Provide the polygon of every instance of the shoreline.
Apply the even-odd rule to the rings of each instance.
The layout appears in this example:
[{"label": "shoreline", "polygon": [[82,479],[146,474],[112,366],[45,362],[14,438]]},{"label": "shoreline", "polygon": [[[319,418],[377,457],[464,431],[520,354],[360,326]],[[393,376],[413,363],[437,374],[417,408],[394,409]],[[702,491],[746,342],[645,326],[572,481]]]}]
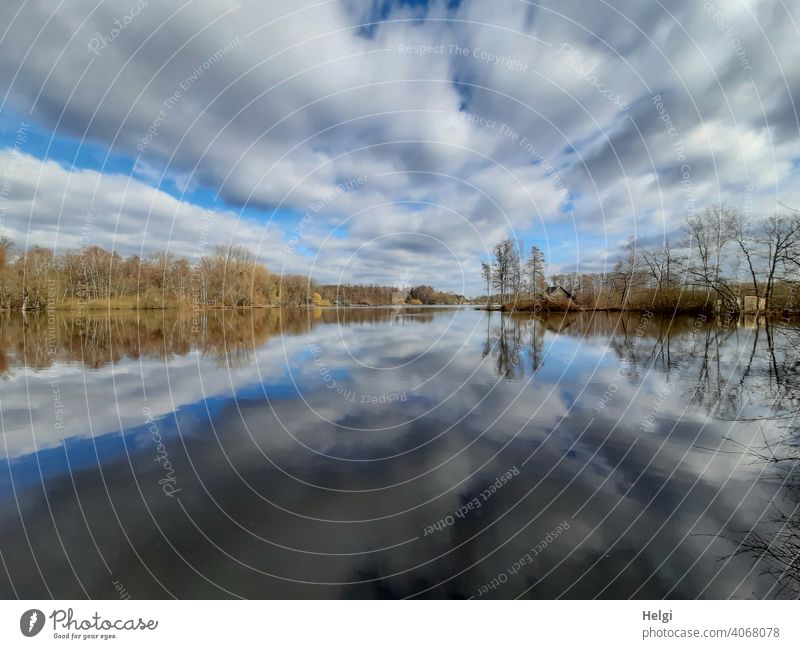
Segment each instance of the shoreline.
[{"label": "shoreline", "polygon": [[400,304],[385,304],[367,305],[363,304],[341,305],[286,305],[266,304],[268,305],[216,306],[208,305],[200,307],[188,305],[174,305],[155,307],[142,307],[125,305],[105,306],[47,306],[27,309],[15,308],[9,309],[0,307],[0,313],[36,313],[61,312],[89,312],[98,313],[116,311],[136,312],[141,311],[180,311],[191,312],[278,309],[323,309],[332,310],[341,309],[406,308],[459,307],[471,305],[465,304],[438,304],[422,305]]},{"label": "shoreline", "polygon": [[[483,306],[474,306],[474,310],[512,314],[516,313],[537,314],[545,315],[563,313],[642,313],[647,312],[657,315],[667,316],[682,315],[692,315],[721,316],[726,314],[716,312],[712,309],[703,309],[672,307],[599,307],[571,306],[565,307],[557,306],[543,307],[538,309],[527,307],[510,307],[506,305],[489,307]],[[731,314],[738,318],[744,316],[753,316],[773,318],[800,318],[800,310],[791,310],[781,309],[758,312],[748,312],[742,311]]]}]

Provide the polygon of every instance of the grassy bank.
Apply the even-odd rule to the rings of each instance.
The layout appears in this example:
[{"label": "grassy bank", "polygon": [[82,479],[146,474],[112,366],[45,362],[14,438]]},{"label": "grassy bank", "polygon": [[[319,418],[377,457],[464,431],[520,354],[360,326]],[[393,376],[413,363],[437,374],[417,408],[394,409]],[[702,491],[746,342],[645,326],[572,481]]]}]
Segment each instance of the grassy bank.
[{"label": "grassy bank", "polygon": [[[581,305],[567,299],[554,299],[552,300],[528,300],[506,303],[501,306],[485,307],[475,307],[482,310],[509,312],[528,312],[549,314],[554,313],[581,312],[647,312],[663,315],[717,315],[711,304],[698,303],[682,304],[632,304],[624,306],[607,306]],[[800,316],[800,310],[796,309],[778,308],[763,312],[758,315],[776,319],[788,317],[794,319]],[[757,314],[741,311],[728,314],[736,316]]]}]

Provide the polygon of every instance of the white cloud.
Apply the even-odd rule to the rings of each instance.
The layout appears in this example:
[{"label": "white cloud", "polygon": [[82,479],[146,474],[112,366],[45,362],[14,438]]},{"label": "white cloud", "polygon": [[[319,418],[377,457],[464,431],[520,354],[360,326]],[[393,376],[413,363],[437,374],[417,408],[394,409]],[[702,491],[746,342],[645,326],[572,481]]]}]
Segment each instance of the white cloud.
[{"label": "white cloud", "polygon": [[[121,34],[95,55],[87,47],[96,33],[106,34],[130,8],[125,0],[95,6],[87,0],[54,11],[44,0],[0,8],[9,27],[3,42],[0,79],[8,90],[6,107],[32,112],[37,121],[58,132],[103,143],[132,156],[164,104],[195,69],[226,44],[238,38],[242,42],[202,74],[166,112],[138,167],[142,180],[153,182],[164,171],[188,188],[209,187],[230,202],[233,214],[243,205],[272,209],[277,203],[303,212],[343,180],[365,174],[370,181],[363,191],[348,193],[317,216],[307,235],[309,243],[323,239],[345,217],[371,207],[369,222],[352,226],[323,261],[333,268],[370,238],[408,230],[442,237],[464,259],[480,255],[486,243],[515,230],[539,233],[564,218],[550,180],[515,141],[479,125],[452,121],[459,108],[504,124],[534,144],[576,199],[575,217],[580,230],[607,235],[612,250],[636,228],[658,227],[648,215],[661,209],[680,218],[682,201],[674,147],[649,98],[660,93],[687,149],[698,206],[724,199],[735,206],[751,183],[756,214],[774,209],[777,188],[783,200],[797,203],[800,195],[793,163],[800,126],[797,66],[793,65],[797,18],[783,2],[717,3],[723,25],[697,2],[669,8],[636,2],[588,5],[575,0],[542,7],[519,2],[465,3],[453,10],[436,1],[426,8],[390,7],[383,23],[367,28],[357,26],[380,12],[367,3],[197,2],[173,15],[178,5],[150,2]],[[438,206],[410,215],[404,206],[374,209],[376,205],[421,198]],[[626,100],[630,107],[623,112],[586,79],[588,74]],[[478,190],[443,180],[447,175],[470,182],[487,192],[508,216],[509,223]],[[179,210],[179,229],[193,229],[196,210]],[[434,45],[438,51],[421,55],[406,53],[408,45]],[[453,224],[447,210],[461,214],[478,232]],[[517,70],[492,63],[489,55],[525,65]],[[58,190],[48,189],[40,201],[60,201]],[[561,44],[567,44],[578,57],[567,62]],[[445,274],[432,273],[428,281],[449,284]],[[272,224],[268,236],[281,239],[287,234]],[[122,229],[123,244],[138,235]]]}]

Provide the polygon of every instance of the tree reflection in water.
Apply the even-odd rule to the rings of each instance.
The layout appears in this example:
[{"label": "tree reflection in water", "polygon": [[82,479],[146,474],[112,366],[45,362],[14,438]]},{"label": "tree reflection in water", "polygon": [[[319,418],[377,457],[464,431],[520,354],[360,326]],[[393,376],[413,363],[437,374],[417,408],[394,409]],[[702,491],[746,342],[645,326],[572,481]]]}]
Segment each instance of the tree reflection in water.
[{"label": "tree reflection in water", "polygon": [[676,387],[673,397],[702,409],[708,416],[733,422],[761,422],[758,438],[750,445],[728,437],[729,448],[708,450],[741,454],[745,460],[765,465],[762,480],[774,483],[773,498],[757,526],[725,536],[736,548],[722,559],[749,554],[759,566],[758,570],[773,577],[776,597],[800,596],[800,388],[800,329],[787,323],[766,322],[763,318],[747,317],[738,322],[679,317],[674,319],[656,318],[647,322],[644,335],[636,335],[642,316],[632,313],[581,313],[533,318],[526,315],[500,315],[493,324],[489,313],[483,356],[493,355],[497,375],[509,380],[520,379],[526,370],[521,355],[530,359],[530,375],[542,366],[545,331],[587,339],[602,338],[627,369],[627,380],[639,383],[643,374],[658,370]]},{"label": "tree reflection in water", "polygon": [[393,319],[396,324],[430,321],[433,317],[432,309],[406,309],[398,316],[389,309],[375,308],[334,309],[322,308],[271,308],[205,310],[196,312],[185,310],[96,311],[8,312],[0,312],[0,377],[8,375],[17,366],[43,370],[58,362],[81,362],[89,369],[96,369],[126,359],[143,357],[168,359],[174,356],[184,356],[194,351],[214,359],[222,367],[241,367],[249,363],[255,351],[276,335],[304,335],[320,324],[364,325],[381,323]]},{"label": "tree reflection in water", "polygon": [[764,327],[766,353],[762,356],[760,365],[757,361],[759,350],[758,337],[754,337],[753,349],[736,393],[750,399],[756,393],[763,400],[765,411],[752,417],[762,421],[761,429],[775,421],[780,434],[776,439],[763,434],[761,443],[741,449],[753,462],[765,464],[765,480],[775,481],[779,486],[762,523],[749,530],[744,530],[727,538],[736,545],[733,555],[748,555],[760,563],[762,573],[772,576],[775,580],[774,590],[777,597],[797,598],[800,594],[800,466],[800,423],[797,416],[800,411],[800,363],[797,352],[800,347],[800,332],[794,328],[780,326]]},{"label": "tree reflection in water", "polygon": [[[800,329],[785,323],[768,323],[750,318],[735,323],[690,317],[645,319],[638,313],[574,313],[536,317],[487,312],[476,316],[474,355],[487,359],[487,372],[509,388],[536,375],[546,385],[559,377],[558,357],[549,345],[566,337],[582,342],[563,347],[597,352],[611,356],[607,368],[624,368],[624,380],[636,388],[649,380],[653,385],[675,384],[669,401],[735,425],[753,424],[756,435],[723,438],[723,447],[707,449],[713,453],[734,454],[764,470],[760,481],[769,488],[752,518],[745,517],[747,529],[699,527],[686,532],[697,537],[706,532],[727,549],[707,551],[724,562],[733,557],[751,557],[754,571],[774,578],[773,597],[800,595],[800,425],[796,419],[800,406]],[[319,325],[404,326],[432,321],[438,314],[433,308],[358,309],[272,309],[192,311],[154,311],[78,314],[69,312],[0,314],[0,375],[10,377],[18,366],[40,371],[60,363],[81,363],[93,370],[131,358],[168,359],[197,352],[224,367],[240,367],[253,362],[257,351],[280,335],[304,336]],[[665,428],[639,434],[637,422],[628,422],[630,435],[666,435]],[[576,370],[570,380],[589,381],[588,375]],[[679,438],[673,444],[676,454],[685,450]],[[665,415],[661,424],[672,426],[677,422]],[[632,398],[642,398],[635,388]],[[666,461],[663,471],[674,466]]]}]

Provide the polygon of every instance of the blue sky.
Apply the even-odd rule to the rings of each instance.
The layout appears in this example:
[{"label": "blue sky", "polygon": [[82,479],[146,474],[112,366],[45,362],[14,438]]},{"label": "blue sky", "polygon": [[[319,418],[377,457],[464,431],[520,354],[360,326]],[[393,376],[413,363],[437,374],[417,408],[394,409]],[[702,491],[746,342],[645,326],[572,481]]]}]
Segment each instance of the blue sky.
[{"label": "blue sky", "polygon": [[7,181],[0,206],[0,233],[26,245],[77,247],[89,221],[92,242],[130,254],[148,254],[165,248],[193,258],[202,252],[198,234],[204,221],[212,222],[208,245],[234,243],[249,246],[273,271],[311,273],[319,280],[395,283],[402,277],[469,294],[480,292],[479,261],[504,236],[546,248],[552,272],[605,270],[631,235],[650,243],[679,236],[682,220],[693,211],[721,201],[747,211],[755,221],[775,212],[777,201],[800,206],[797,147],[800,74],[793,63],[798,9],[776,1],[719,1],[711,12],[701,3],[685,1],[666,7],[653,3],[521,2],[359,2],[340,0],[321,3],[235,2],[149,3],[133,17],[125,1],[81,2],[55,9],[43,1],[5,3],[0,108],[0,173]]}]

